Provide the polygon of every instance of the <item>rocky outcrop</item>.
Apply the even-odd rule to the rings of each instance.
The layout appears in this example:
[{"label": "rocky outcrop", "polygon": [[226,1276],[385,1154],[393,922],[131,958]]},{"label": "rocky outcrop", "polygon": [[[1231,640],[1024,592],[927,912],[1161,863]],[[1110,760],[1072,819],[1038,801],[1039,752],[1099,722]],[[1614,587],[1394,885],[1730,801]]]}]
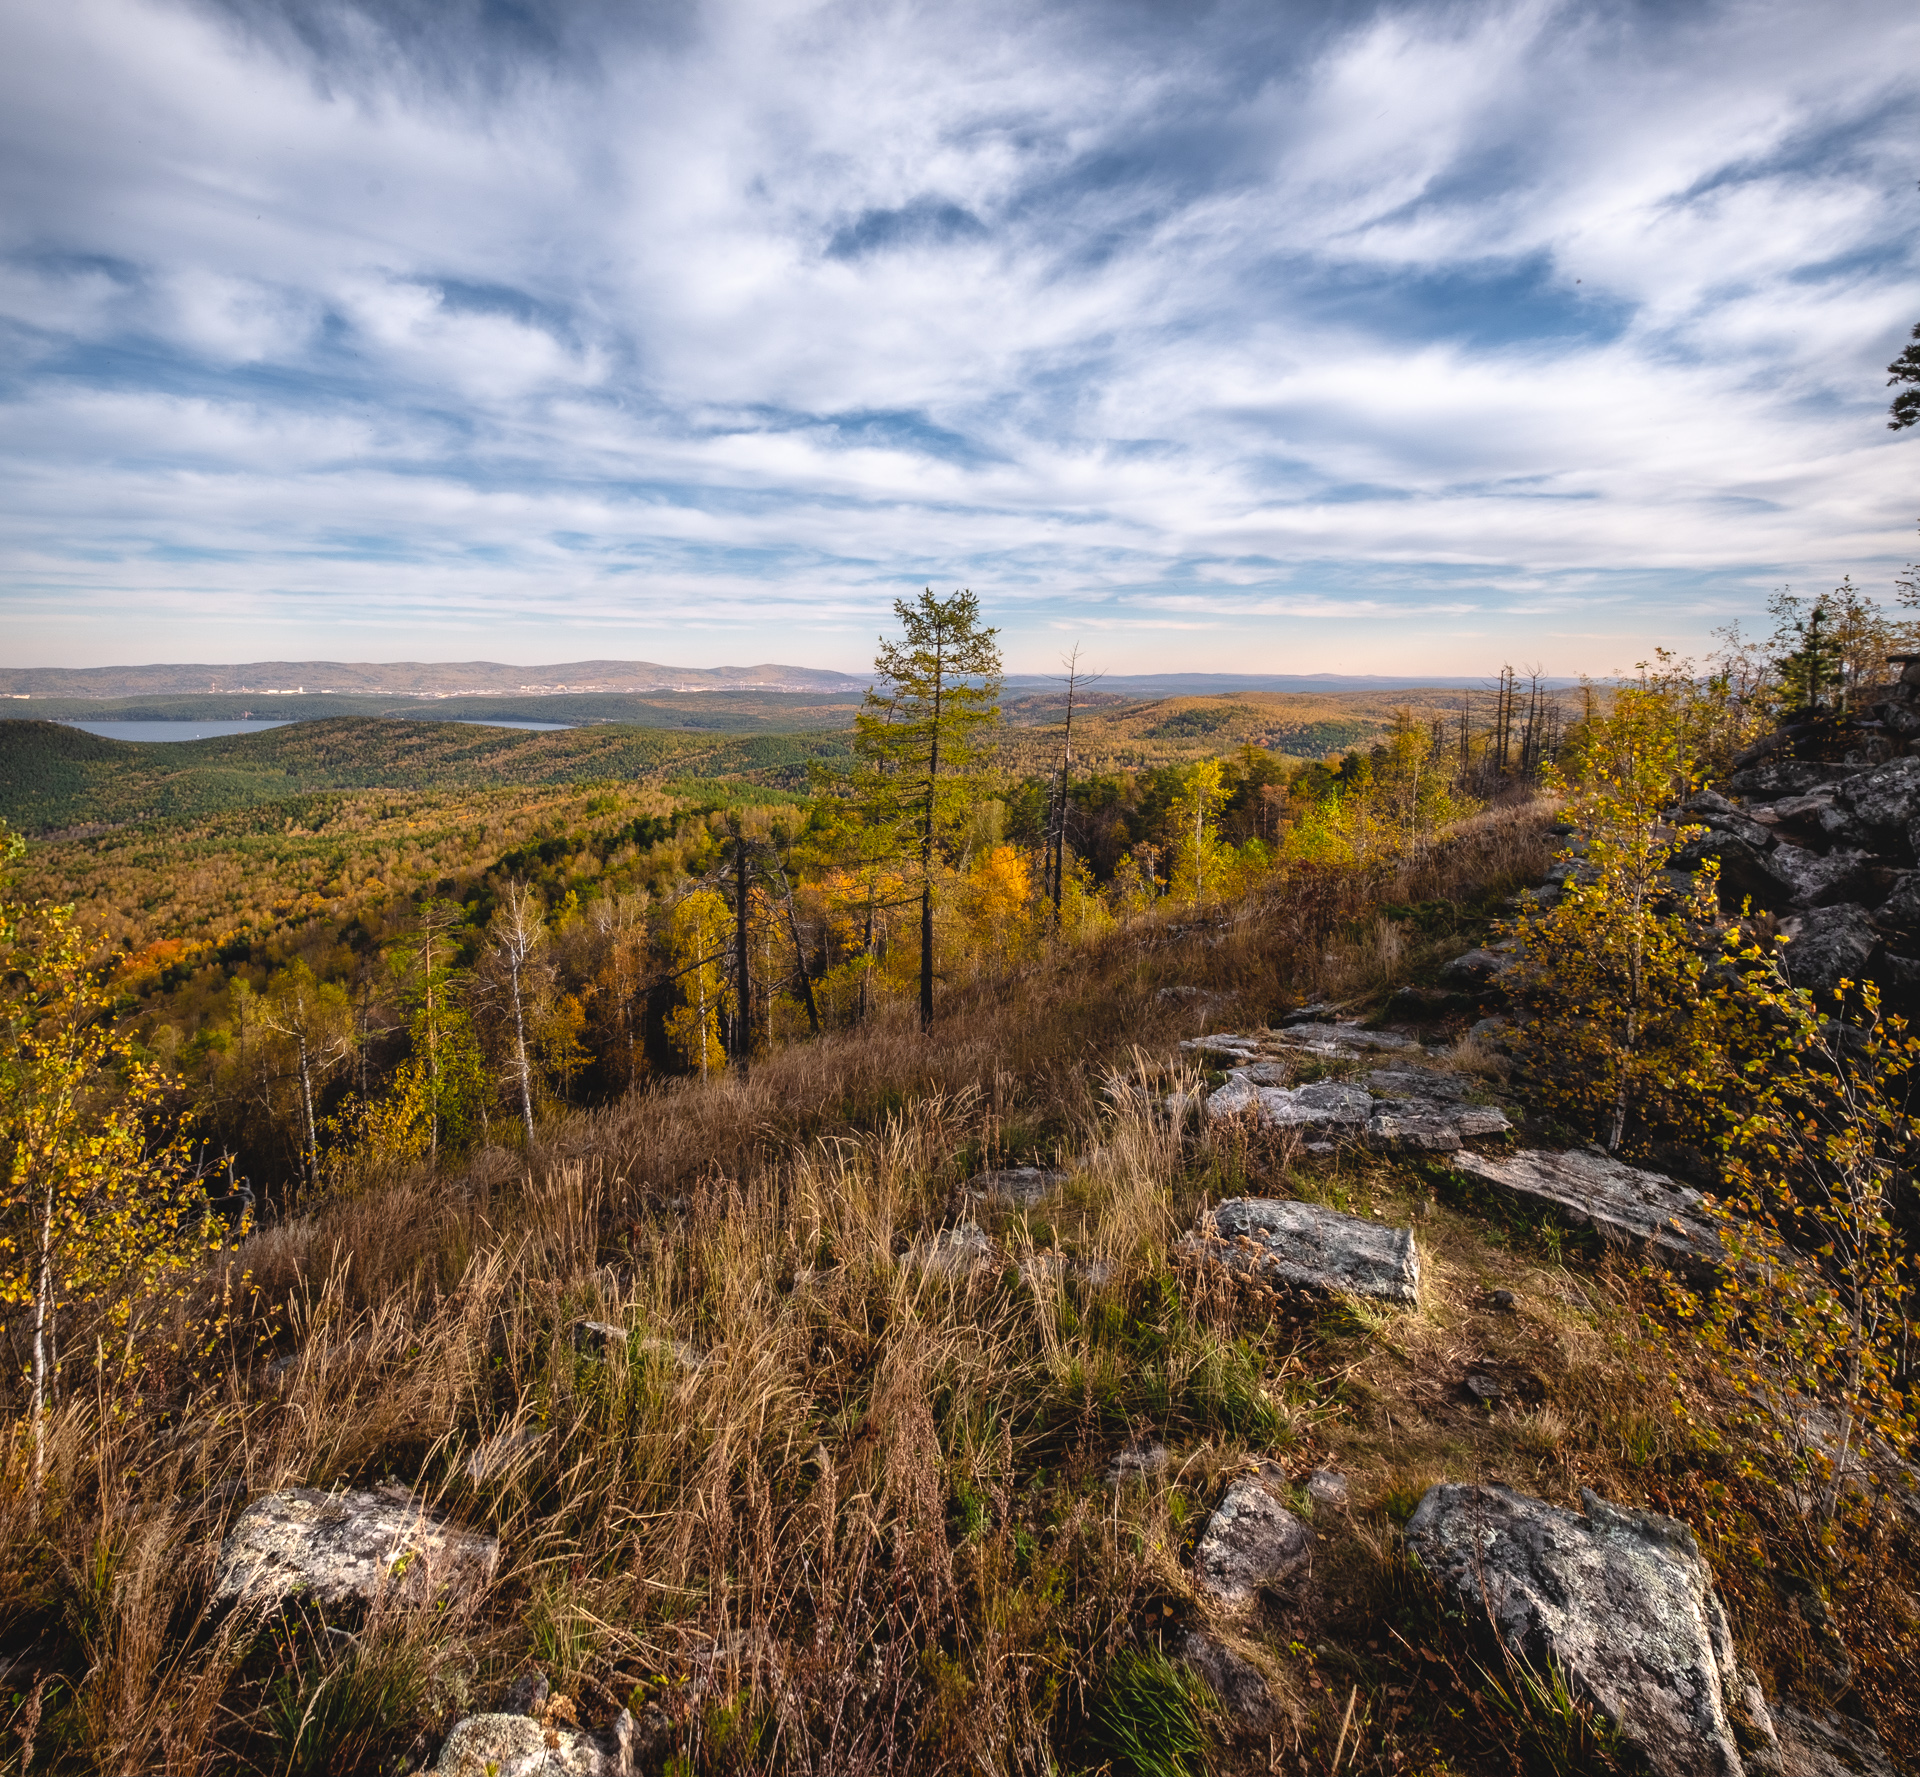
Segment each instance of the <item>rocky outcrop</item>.
[{"label": "rocky outcrop", "polygon": [[501,1551],[497,1538],[463,1532],[434,1515],[402,1489],[333,1493],[298,1487],[263,1496],[243,1511],[222,1543],[214,1598],[272,1607],[298,1596],[324,1606],[364,1606],[385,1595],[417,1600],[475,1594],[489,1584]]},{"label": "rocky outcrop", "polygon": [[[1381,1147],[1426,1152],[1452,1152],[1469,1142],[1509,1134],[1509,1120],[1497,1107],[1469,1102],[1478,1085],[1428,1065],[1426,1052],[1410,1036],[1325,1021],[1250,1035],[1220,1035],[1188,1040],[1182,1047],[1227,1065],[1228,1080],[1205,1100],[1208,1115],[1216,1119],[1249,1116],[1267,1127],[1320,1135],[1343,1134]],[[1373,1069],[1365,1079],[1326,1079],[1290,1086],[1301,1063],[1334,1059],[1355,1064],[1378,1058],[1382,1049],[1393,1056],[1393,1065]]]},{"label": "rocky outcrop", "polygon": [[1580,1224],[1591,1225],[1606,1238],[1627,1245],[1650,1245],[1666,1256],[1700,1266],[1717,1266],[1723,1256],[1719,1237],[1704,1210],[1702,1194],[1663,1175],[1635,1168],[1591,1150],[1568,1151],[1526,1150],[1503,1158],[1462,1152],[1452,1161],[1455,1168],[1521,1196],[1552,1205]]},{"label": "rocky outcrop", "polygon": [[1234,1198],[1203,1214],[1195,1231],[1185,1244],[1189,1251],[1231,1271],[1269,1284],[1324,1294],[1352,1294],[1401,1303],[1417,1301],[1420,1262],[1412,1230],[1392,1228],[1309,1203],[1269,1198]]},{"label": "rocky outcrop", "polygon": [[1295,1088],[1258,1085],[1238,1070],[1206,1100],[1207,1115],[1218,1120],[1249,1113],[1268,1128],[1332,1128],[1364,1126],[1373,1112],[1373,1100],[1366,1088],[1335,1081],[1318,1082]]},{"label": "rocky outcrop", "polygon": [[1283,1504],[1264,1478],[1248,1476],[1230,1484],[1194,1548],[1194,1580],[1196,1588],[1215,1606],[1232,1615],[1249,1610],[1262,1592],[1279,1588],[1304,1570],[1312,1557],[1312,1532]]},{"label": "rocky outcrop", "polygon": [[1577,1514],[1499,1486],[1474,1487],[1446,1482],[1427,1493],[1408,1525],[1406,1541],[1430,1576],[1472,1620],[1487,1621],[1509,1651],[1544,1673],[1553,1664],[1611,1720],[1659,1777],[1744,1777],[1748,1751],[1759,1768],[1778,1768],[1774,1730],[1759,1685],[1737,1662],[1728,1620],[1691,1531],[1675,1520],[1613,1507],[1587,1491],[1583,1514]]}]

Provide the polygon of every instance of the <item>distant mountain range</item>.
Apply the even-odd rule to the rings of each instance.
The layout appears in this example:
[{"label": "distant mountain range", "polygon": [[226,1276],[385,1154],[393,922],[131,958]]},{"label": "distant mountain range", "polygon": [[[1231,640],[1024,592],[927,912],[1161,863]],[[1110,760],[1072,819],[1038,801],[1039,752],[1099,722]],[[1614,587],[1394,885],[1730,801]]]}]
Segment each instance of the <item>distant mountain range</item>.
[{"label": "distant mountain range", "polygon": [[[0,668],[0,698],[105,700],[160,696],[324,697],[338,696],[436,699],[478,696],[533,698],[679,693],[858,695],[871,676],[775,664],[690,670],[641,661],[593,660],[530,667],[489,662],[425,663],[259,662],[235,665],[173,664],[87,668]],[[1193,696],[1250,691],[1323,692],[1432,688],[1477,688],[1490,683],[1486,677],[1164,673],[1104,676],[1097,683],[1105,693],[1136,697]],[[1006,683],[1011,692],[1050,690],[1062,683],[1059,675],[1009,674]],[[299,713],[309,716],[324,713],[307,702]],[[1563,687],[1576,681],[1554,677],[1544,684]]]},{"label": "distant mountain range", "polygon": [[170,664],[89,668],[0,668],[0,696],[17,699],[48,698],[118,699],[133,696],[212,694],[241,694],[258,697],[340,695],[436,698],[479,695],[532,696],[669,692],[858,693],[868,681],[835,672],[774,664],[689,670],[641,661],[594,660],[520,667],[492,662],[423,663],[259,662],[240,664]]}]

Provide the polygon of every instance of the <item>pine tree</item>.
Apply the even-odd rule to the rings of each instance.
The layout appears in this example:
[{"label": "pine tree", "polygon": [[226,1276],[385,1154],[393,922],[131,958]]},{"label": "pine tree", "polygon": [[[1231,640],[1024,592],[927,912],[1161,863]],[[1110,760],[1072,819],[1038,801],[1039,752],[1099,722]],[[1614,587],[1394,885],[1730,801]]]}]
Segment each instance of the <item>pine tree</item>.
[{"label": "pine tree", "polygon": [[856,721],[855,750],[862,763],[855,789],[871,827],[896,827],[916,851],[921,905],[920,1015],[923,1030],[931,1024],[934,1002],[934,876],[947,840],[965,818],[976,796],[985,732],[997,719],[1002,666],[994,629],[981,626],[978,601],[968,590],[940,600],[927,588],[917,601],[896,600],[895,610],[905,633],[901,641],[882,639],[874,670],[879,683],[870,689]]}]

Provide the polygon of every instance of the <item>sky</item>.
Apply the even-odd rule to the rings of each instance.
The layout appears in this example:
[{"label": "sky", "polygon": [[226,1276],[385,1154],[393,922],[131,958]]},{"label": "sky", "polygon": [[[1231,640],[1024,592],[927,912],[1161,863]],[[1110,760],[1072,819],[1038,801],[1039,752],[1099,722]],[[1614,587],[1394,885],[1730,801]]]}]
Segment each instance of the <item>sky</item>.
[{"label": "sky", "polygon": [[1701,653],[1727,621],[1763,626],[1768,592],[1854,581],[1884,599],[1920,546],[1920,432],[1886,429],[1886,368],[1920,318],[1920,18],[1910,0],[1425,4],[809,0],[395,0],[0,0],[0,644],[17,666],[278,659],[647,659],[691,667],[769,661],[862,671],[898,597],[971,587],[1015,671],[1050,671],[1070,647],[1107,672],[1615,672],[1662,644]]}]

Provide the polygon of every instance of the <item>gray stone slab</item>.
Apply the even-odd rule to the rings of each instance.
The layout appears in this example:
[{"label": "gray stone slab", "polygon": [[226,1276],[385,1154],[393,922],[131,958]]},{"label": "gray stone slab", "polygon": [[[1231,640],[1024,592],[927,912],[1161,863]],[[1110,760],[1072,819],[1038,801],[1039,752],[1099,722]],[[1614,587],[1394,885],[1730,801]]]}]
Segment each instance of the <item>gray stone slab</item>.
[{"label": "gray stone slab", "polygon": [[1648,1244],[1667,1255],[1698,1264],[1718,1265],[1723,1255],[1719,1238],[1703,1209],[1702,1194],[1663,1175],[1638,1169],[1591,1151],[1526,1150],[1503,1158],[1462,1152],[1452,1162],[1456,1168],[1523,1196],[1554,1205],[1576,1220],[1590,1224],[1607,1237],[1628,1244]]},{"label": "gray stone slab", "polygon": [[1293,1088],[1260,1086],[1236,1073],[1206,1100],[1207,1114],[1215,1120],[1250,1114],[1267,1127],[1319,1128],[1364,1125],[1373,1113],[1374,1101],[1364,1087],[1328,1080]]},{"label": "gray stone slab", "polygon": [[1618,1509],[1586,1491],[1579,1515],[1498,1485],[1479,1488],[1446,1482],[1428,1492],[1407,1527],[1407,1542],[1429,1575],[1466,1611],[1486,1619],[1509,1648],[1543,1673],[1554,1664],[1613,1721],[1659,1777],[1744,1777],[1742,1746],[1777,1757],[1772,1724],[1757,1682],[1738,1663],[1726,1613],[1714,1591],[1710,1570],[1687,1526],[1654,1514]]},{"label": "gray stone slab", "polygon": [[1231,1198],[1202,1216],[1192,1240],[1201,1251],[1230,1270],[1284,1286],[1326,1294],[1353,1294],[1402,1303],[1417,1301],[1419,1259],[1413,1233],[1309,1203],[1271,1198]]}]

